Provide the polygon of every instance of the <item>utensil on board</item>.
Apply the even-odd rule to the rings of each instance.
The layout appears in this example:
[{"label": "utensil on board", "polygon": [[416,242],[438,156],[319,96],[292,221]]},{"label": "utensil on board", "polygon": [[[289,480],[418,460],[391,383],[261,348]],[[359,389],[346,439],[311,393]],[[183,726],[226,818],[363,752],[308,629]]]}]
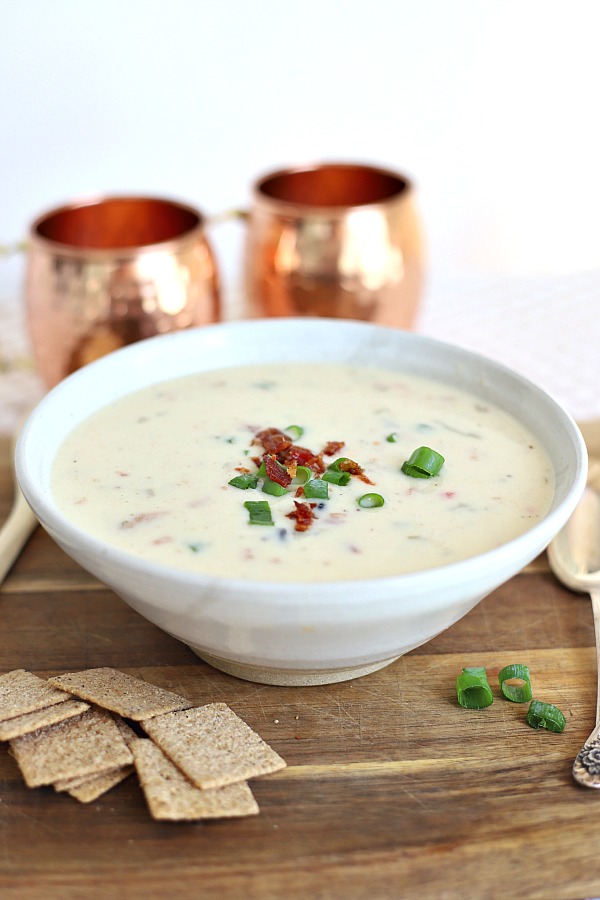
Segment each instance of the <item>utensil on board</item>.
[{"label": "utensil on board", "polygon": [[[13,468],[14,493],[12,506],[9,515],[0,529],[0,586],[4,580],[36,526],[38,521],[22,493],[17,481]],[[14,453],[18,430],[11,443],[11,460],[14,460]]]},{"label": "utensil on board", "polygon": [[550,544],[547,553],[550,567],[561,582],[574,591],[589,593],[591,598],[596,644],[597,681],[596,724],[573,763],[573,778],[585,787],[600,788],[600,492],[593,484],[597,475],[600,463],[592,461],[586,490],[572,517]]}]

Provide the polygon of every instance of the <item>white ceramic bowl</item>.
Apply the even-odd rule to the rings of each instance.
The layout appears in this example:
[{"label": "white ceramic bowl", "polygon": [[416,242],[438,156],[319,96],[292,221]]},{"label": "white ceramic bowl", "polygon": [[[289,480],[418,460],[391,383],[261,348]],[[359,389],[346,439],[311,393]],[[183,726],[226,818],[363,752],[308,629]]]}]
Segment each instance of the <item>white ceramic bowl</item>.
[{"label": "white ceramic bowl", "polygon": [[[553,399],[524,378],[476,354],[412,333],[349,321],[320,319],[277,319],[223,324],[167,335],[133,344],[83,368],[58,385],[41,401],[24,426],[17,446],[16,465],[21,488],[44,528],[69,555],[110,587],[143,616],[188,645],[204,660],[225,671],[253,681],[291,685],[336,682],[375,671],[440,633],[461,618],[483,598],[543,551],[572,513],[584,489],[587,467],[585,444],[573,420]],[[320,361],[324,359],[402,370],[433,377],[470,391],[503,408],[530,427],[547,450],[555,471],[556,491],[548,514],[522,535],[489,552],[450,565],[416,573],[370,580],[305,584],[258,582],[209,577],[160,565],[107,546],[70,523],[54,502],[50,488],[50,472],[57,450],[70,430],[89,414],[121,396],[159,381],[213,368],[257,362]]]}]

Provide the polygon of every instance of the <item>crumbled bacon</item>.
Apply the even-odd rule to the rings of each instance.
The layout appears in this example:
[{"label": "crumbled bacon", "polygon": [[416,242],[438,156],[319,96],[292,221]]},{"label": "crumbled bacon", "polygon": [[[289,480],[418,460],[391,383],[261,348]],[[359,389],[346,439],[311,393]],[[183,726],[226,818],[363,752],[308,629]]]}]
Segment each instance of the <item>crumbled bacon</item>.
[{"label": "crumbled bacon", "polygon": [[363,468],[357,463],[350,459],[345,459],[347,460],[340,461],[338,465],[339,471],[346,472],[368,484],[374,484],[374,482],[369,479],[364,472]]},{"label": "crumbled bacon", "polygon": [[293,444],[289,437],[276,428],[268,428],[260,431],[256,434],[253,443],[262,445],[264,449],[263,460],[272,455],[285,468],[291,468],[299,465],[308,467],[318,474],[322,473],[325,469],[321,456],[314,454],[312,450],[302,447]]},{"label": "crumbled bacon", "polygon": [[267,428],[257,433],[255,437],[255,442],[262,444],[266,452],[277,456],[292,446],[292,441],[282,432],[278,429],[274,428]]},{"label": "crumbled bacon", "polygon": [[[323,457],[336,455],[346,444],[342,441],[328,441],[322,451],[316,454],[310,449],[293,444],[289,436],[277,428],[270,427],[257,432],[253,440],[253,444],[261,444],[264,449],[263,457],[252,457],[252,461],[258,466],[263,462],[271,468],[266,472],[270,478],[283,486],[287,486],[295,475],[297,466],[304,466],[309,468],[317,475],[322,475],[326,469]],[[375,484],[366,475],[362,467],[352,460],[345,460],[339,464],[339,470],[347,472],[368,484]],[[287,472],[290,477],[290,481],[284,481],[286,475],[275,469],[273,460],[279,463]],[[268,463],[269,458],[273,461]]]},{"label": "crumbled bacon", "polygon": [[325,446],[322,451],[322,455],[327,456],[334,456],[345,446],[345,442],[341,441],[329,441]]},{"label": "crumbled bacon", "polygon": [[305,502],[301,502],[294,500],[296,510],[287,514],[287,518],[296,519],[295,530],[301,532],[306,531],[310,527],[315,516],[313,510],[316,504],[309,504]]},{"label": "crumbled bacon", "polygon": [[286,488],[291,483],[292,479],[290,475],[278,462],[275,456],[269,454],[264,457],[266,474],[269,479]]}]

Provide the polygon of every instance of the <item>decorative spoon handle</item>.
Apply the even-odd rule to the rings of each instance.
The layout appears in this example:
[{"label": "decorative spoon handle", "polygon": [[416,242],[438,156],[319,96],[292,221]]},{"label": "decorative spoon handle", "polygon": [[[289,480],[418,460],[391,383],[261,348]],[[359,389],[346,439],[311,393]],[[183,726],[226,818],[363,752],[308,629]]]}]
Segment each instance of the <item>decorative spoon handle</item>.
[{"label": "decorative spoon handle", "polygon": [[575,760],[573,766],[573,776],[575,780],[584,786],[594,788],[600,788],[600,589],[595,589],[590,592],[594,623],[596,648],[597,678],[596,725],[594,729],[587,739]]}]

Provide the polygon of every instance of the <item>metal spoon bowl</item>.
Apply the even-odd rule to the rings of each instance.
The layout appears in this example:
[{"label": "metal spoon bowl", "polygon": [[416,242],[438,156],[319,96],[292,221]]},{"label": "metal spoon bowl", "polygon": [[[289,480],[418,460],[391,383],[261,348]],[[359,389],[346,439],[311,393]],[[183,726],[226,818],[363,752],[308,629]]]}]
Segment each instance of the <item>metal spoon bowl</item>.
[{"label": "metal spoon bowl", "polygon": [[[588,485],[580,502],[571,518],[550,544],[547,551],[548,561],[553,572],[564,585],[575,591],[590,593],[594,623],[596,648],[597,678],[596,725],[575,760],[573,766],[573,778],[586,787],[600,788],[600,492],[590,483],[592,479],[588,477]],[[590,465],[590,476],[596,470]]]}]

